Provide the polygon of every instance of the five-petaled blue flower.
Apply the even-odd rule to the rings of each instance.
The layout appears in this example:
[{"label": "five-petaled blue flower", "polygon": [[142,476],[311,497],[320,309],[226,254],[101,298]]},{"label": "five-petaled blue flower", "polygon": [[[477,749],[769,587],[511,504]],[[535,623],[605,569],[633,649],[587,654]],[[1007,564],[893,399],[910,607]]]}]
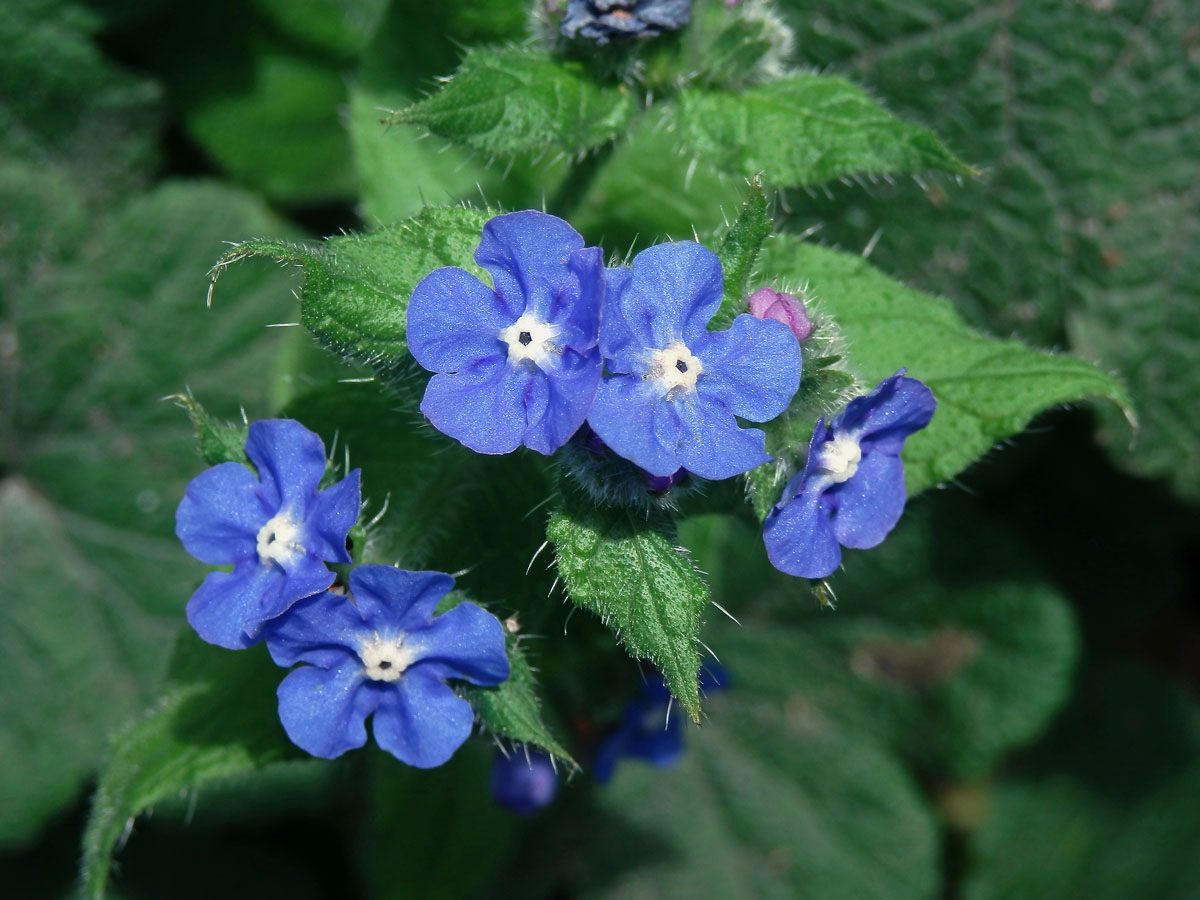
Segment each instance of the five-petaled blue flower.
[{"label": "five-petaled blue flower", "polygon": [[631,37],[652,37],[664,31],[682,28],[690,20],[690,0],[568,0],[566,14],[560,27],[561,33],[568,38],[579,36],[593,40],[600,44],[607,44],[612,38]]},{"label": "five-petaled blue flower", "polygon": [[351,562],[345,542],[360,513],[359,469],[325,490],[317,490],[327,467],[322,439],[295,420],[260,420],[250,425],[245,452],[258,471],[258,478],[242,464],[225,461],[191,480],[176,515],[176,533],[187,551],[202,562],[217,565],[233,564],[232,572],[211,572],[187,603],[187,619],[203,640],[229,649],[241,649],[258,642],[263,624],[285,613],[295,602],[328,589],[335,577],[326,564]]},{"label": "five-petaled blue flower", "polygon": [[272,657],[280,667],[306,663],[290,672],[278,688],[280,720],[291,741],[315,757],[334,758],[367,742],[365,719],[374,713],[372,731],[379,746],[407,764],[426,769],[443,764],[472,733],[473,708],[443,681],[449,677],[480,685],[498,685],[509,676],[503,626],[494,616],[472,603],[463,602],[435,618],[435,606],[455,585],[451,576],[435,572],[410,572],[382,565],[362,565],[349,574],[350,596],[329,591],[298,604],[266,632],[266,643]]},{"label": "five-petaled blue flower", "polygon": [[797,340],[785,323],[744,314],[737,317],[727,331],[709,332],[706,326],[722,302],[723,278],[719,260],[711,251],[692,241],[656,245],[636,255],[631,269],[611,269],[599,345],[610,376],[602,382],[587,421],[609,448],[656,476],[670,476],[682,467],[702,478],[724,479],[769,462],[762,430],[739,428],[737,418],[766,423],[785,410],[799,385],[801,358]]},{"label": "five-petaled blue flower", "polygon": [[[646,681],[640,695],[625,705],[620,725],[597,746],[593,762],[593,771],[597,781],[604,783],[610,780],[621,757],[640,759],[658,768],[669,768],[678,761],[684,750],[684,715],[670,715],[671,693],[660,675]],[[716,663],[706,663],[700,671],[699,684],[701,692],[716,692],[729,688],[729,677],[723,667]]]},{"label": "five-petaled blue flower", "polygon": [[540,750],[530,750],[526,753],[514,752],[507,755],[497,755],[493,762],[490,779],[491,792],[496,803],[520,815],[529,815],[552,802],[557,790],[557,774],[550,756]]},{"label": "five-petaled blue flower", "polygon": [[880,544],[901,517],[906,499],[906,486],[900,453],[907,437],[929,424],[937,403],[929,387],[900,371],[882,381],[870,394],[855,398],[828,425],[820,418],[811,439],[805,470],[791,480],[765,522],[764,539],[771,564],[785,573],[808,578],[823,578],[836,570],[841,560],[841,546],[862,549]]},{"label": "five-petaled blue flower", "polygon": [[494,289],[459,267],[445,267],[430,273],[415,289],[407,311],[407,336],[410,352],[423,367],[435,373],[428,385],[420,408],[436,428],[479,453],[509,453],[522,444],[548,456],[564,444],[587,418],[602,372],[597,344],[600,313],[606,287],[601,249],[584,247],[583,238],[561,219],[531,210],[496,216],[485,225],[474,260],[492,276]]}]

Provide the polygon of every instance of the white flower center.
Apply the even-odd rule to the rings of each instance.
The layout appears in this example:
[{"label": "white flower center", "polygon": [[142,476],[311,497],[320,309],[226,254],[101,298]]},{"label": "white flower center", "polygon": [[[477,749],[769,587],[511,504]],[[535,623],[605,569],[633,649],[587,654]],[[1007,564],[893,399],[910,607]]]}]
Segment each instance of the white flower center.
[{"label": "white flower center", "polygon": [[862,452],[857,439],[845,434],[838,434],[833,440],[827,441],[818,448],[817,467],[829,473],[835,483],[843,483],[855,475],[862,456]]},{"label": "white flower center", "polygon": [[681,392],[694,390],[698,378],[703,372],[701,361],[680,341],[674,341],[664,349],[651,352],[648,366],[643,378],[654,382],[661,387],[667,399],[672,400]]},{"label": "white flower center", "polygon": [[508,359],[515,364],[527,359],[540,366],[552,355],[560,353],[561,349],[553,342],[559,331],[558,327],[542,321],[530,314],[525,313],[515,323],[499,331],[499,338],[508,345]]},{"label": "white flower center", "polygon": [[358,653],[364,665],[364,670],[367,677],[375,681],[394,682],[399,680],[404,672],[415,660],[415,650],[404,646],[406,633],[402,632],[398,635],[390,638],[385,638],[375,633],[360,645]]},{"label": "white flower center", "polygon": [[285,514],[279,514],[268,521],[260,530],[257,536],[257,553],[262,563],[276,562],[282,564],[305,552],[305,548],[300,542],[300,523]]}]

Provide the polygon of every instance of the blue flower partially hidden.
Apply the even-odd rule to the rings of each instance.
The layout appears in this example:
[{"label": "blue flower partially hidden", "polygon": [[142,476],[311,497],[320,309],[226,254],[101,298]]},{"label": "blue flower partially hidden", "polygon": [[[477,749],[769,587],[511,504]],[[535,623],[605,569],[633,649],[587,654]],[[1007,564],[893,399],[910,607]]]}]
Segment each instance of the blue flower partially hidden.
[{"label": "blue flower partially hidden", "polygon": [[[668,768],[678,761],[684,750],[685,715],[669,715],[672,696],[662,676],[647,680],[640,695],[625,705],[620,725],[597,746],[593,764],[594,775],[600,783],[609,782],[621,757],[639,759],[659,768]],[[726,690],[729,685],[729,676],[719,663],[706,663],[700,671],[699,686],[702,693],[711,693]]]},{"label": "blue flower partially hidden", "polygon": [[298,604],[269,630],[265,641],[275,663],[286,667],[305,662],[286,676],[278,690],[280,720],[291,741],[315,757],[334,758],[367,742],[365,719],[373,714],[373,734],[380,747],[411,766],[430,768],[445,763],[472,732],[473,708],[444,682],[449,677],[480,685],[498,685],[509,676],[503,626],[493,615],[466,601],[434,618],[435,606],[455,585],[451,576],[435,572],[412,572],[381,565],[362,565],[350,572],[350,597],[329,591]]},{"label": "blue flower partially hidden", "polygon": [[513,752],[508,755],[499,755],[494,759],[490,776],[490,787],[493,798],[497,804],[521,815],[529,815],[551,803],[557,791],[557,774],[550,756],[540,750],[530,750],[526,753]]},{"label": "blue flower partially hidden", "polygon": [[917,379],[906,377],[903,370],[882,381],[870,394],[853,399],[828,425],[820,418],[811,439],[805,470],[791,480],[765,522],[764,539],[770,561],[779,570],[799,577],[822,578],[834,572],[841,563],[841,546],[864,549],[879,545],[899,520],[906,501],[906,486],[900,453],[907,437],[929,424],[937,404],[930,389]]},{"label": "blue flower partially hidden", "polygon": [[784,412],[799,385],[801,358],[798,343],[788,326],[778,321],[740,314],[727,331],[709,332],[706,326],[722,303],[723,277],[719,259],[710,251],[693,241],[657,245],[638,254],[630,269],[609,270],[608,296],[600,336],[600,349],[610,376],[602,382],[587,421],[609,448],[656,476],[671,476],[682,467],[702,478],[723,480],[769,461],[762,430],[740,428],[737,418],[763,423]]},{"label": "blue flower partially hidden", "polygon": [[258,477],[238,462],[225,462],[192,479],[176,512],[176,533],[191,556],[211,565],[233,564],[232,572],[211,572],[187,603],[187,619],[204,641],[231,649],[242,649],[258,642],[263,625],[287,611],[295,602],[328,589],[335,577],[326,564],[351,562],[346,546],[346,537],[358,518],[360,503],[359,469],[323,491],[317,489],[327,468],[323,441],[297,420],[260,420],[250,425],[245,452],[258,471]]},{"label": "blue flower partially hidden", "polygon": [[652,37],[664,31],[682,28],[690,19],[690,0],[568,0],[566,14],[560,27],[561,33],[568,38],[579,36],[593,40],[602,45],[614,38],[631,37]]},{"label": "blue flower partially hidden", "polygon": [[474,260],[492,276],[494,288],[456,266],[435,270],[417,285],[407,310],[407,339],[412,356],[425,368],[433,373],[420,408],[437,429],[479,453],[503,454],[524,445],[548,456],[564,444],[587,418],[602,372],[597,345],[600,309],[604,300],[605,280],[601,249],[584,247],[583,238],[561,219],[531,210],[498,216],[486,223]]}]

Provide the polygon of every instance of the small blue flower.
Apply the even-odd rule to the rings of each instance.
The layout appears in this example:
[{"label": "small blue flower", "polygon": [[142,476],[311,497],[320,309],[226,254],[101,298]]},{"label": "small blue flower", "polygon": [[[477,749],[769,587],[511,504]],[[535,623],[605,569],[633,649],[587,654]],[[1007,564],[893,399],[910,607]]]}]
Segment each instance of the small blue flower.
[{"label": "small blue flower", "polygon": [[324,491],[317,490],[327,466],[322,439],[295,420],[261,420],[250,425],[245,452],[258,471],[258,478],[242,464],[226,461],[192,479],[176,512],[176,533],[191,556],[211,565],[233,564],[232,572],[211,572],[187,603],[187,619],[203,640],[229,649],[241,649],[258,642],[263,624],[287,611],[297,601],[328,589],[335,577],[326,564],[351,562],[346,546],[346,537],[358,518],[360,503],[359,469]]},{"label": "small blue flower", "polygon": [[581,36],[606,45],[613,37],[652,37],[664,31],[682,28],[690,20],[690,0],[568,0],[566,14],[560,28],[562,34],[569,38]]},{"label": "small blue flower", "polygon": [[380,747],[410,765],[427,769],[445,763],[472,732],[473,709],[443,681],[453,677],[479,685],[498,685],[509,676],[503,626],[493,615],[466,601],[435,618],[434,609],[455,583],[450,576],[435,572],[412,572],[381,565],[362,565],[350,572],[350,597],[330,591],[299,603],[268,630],[265,641],[275,663],[285,667],[307,662],[289,673],[278,688],[279,714],[286,733],[295,744],[316,757],[333,758],[366,742],[365,718],[373,714],[373,734]]},{"label": "small blue flower", "polygon": [[779,570],[799,577],[822,578],[836,570],[841,560],[841,546],[863,549],[879,545],[899,520],[906,501],[906,486],[900,453],[907,437],[929,424],[937,403],[930,389],[917,379],[905,377],[903,369],[882,381],[870,394],[855,398],[828,425],[820,418],[811,439],[805,470],[791,480],[765,522],[764,539],[770,561]]},{"label": "small blue flower", "polygon": [[563,445],[585,420],[601,377],[601,359],[596,345],[605,281],[601,249],[584,247],[583,238],[561,219],[531,210],[498,216],[486,223],[474,260],[492,276],[494,289],[459,267],[436,269],[416,286],[407,311],[407,339],[412,356],[433,373],[420,408],[437,429],[479,453],[507,454],[523,444],[547,456]]},{"label": "small blue flower", "polygon": [[[668,768],[678,761],[684,750],[684,714],[669,715],[672,696],[661,676],[647,680],[640,695],[626,704],[620,725],[597,746],[593,762],[593,772],[598,782],[605,783],[611,779],[617,763],[623,757],[640,759],[658,768]],[[699,685],[702,692],[712,693],[728,689],[729,677],[723,667],[716,663],[706,663],[700,672]]]},{"label": "small blue flower", "polygon": [[739,428],[737,418],[763,423],[784,412],[799,385],[801,358],[798,343],[787,324],[740,314],[727,331],[709,332],[705,326],[721,305],[724,278],[716,255],[693,241],[657,245],[639,253],[629,269],[609,269],[609,285],[599,344],[610,376],[602,382],[587,421],[608,447],[655,476],[671,476],[682,467],[701,478],[724,479],[769,462],[762,430]]},{"label": "small blue flower", "polygon": [[491,772],[490,785],[493,798],[499,805],[521,815],[529,815],[551,803],[557,791],[557,775],[550,756],[542,751],[531,750],[526,753],[514,752],[508,755],[499,755],[494,759]]}]

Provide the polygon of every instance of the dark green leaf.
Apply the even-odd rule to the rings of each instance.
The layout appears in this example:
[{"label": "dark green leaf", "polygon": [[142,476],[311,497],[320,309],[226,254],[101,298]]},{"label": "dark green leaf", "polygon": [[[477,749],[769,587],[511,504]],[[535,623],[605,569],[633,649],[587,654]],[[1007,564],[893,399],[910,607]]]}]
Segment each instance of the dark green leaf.
[{"label": "dark green leaf", "polygon": [[929,385],[940,403],[931,425],[908,440],[904,453],[910,495],[953,477],[998,441],[1021,431],[1038,412],[1054,405],[1094,396],[1109,399],[1130,414],[1131,404],[1125,388],[1117,379],[1079,358],[1030,349],[1016,340],[994,340],[968,329],[949,302],[911,290],[879,273],[862,258],[810,245],[782,233],[769,239],[758,262],[763,275],[807,281],[821,308],[832,316],[848,341],[848,363],[868,387],[902,367]]},{"label": "dark green leaf", "polygon": [[391,0],[255,0],[255,6],[266,15],[282,30],[299,38],[317,48],[336,54],[346,55],[361,49],[372,37],[388,9]]},{"label": "dark green leaf", "polygon": [[392,123],[424,126],[429,132],[491,155],[508,156],[552,147],[574,155],[613,141],[625,131],[638,108],[633,93],[623,86],[603,86],[591,78],[579,63],[553,57],[528,46],[497,49],[470,49],[456,73],[436,95],[391,115]]},{"label": "dark green leaf", "polygon": [[1187,400],[1200,390],[1193,358],[1200,339],[1200,256],[1193,251],[1199,222],[1194,162],[1200,149],[1200,75],[1189,36],[1200,23],[1194,4],[1175,0],[1153,5],[1123,0],[1098,6],[1049,0],[983,8],[948,1],[912,6],[874,0],[850,4],[790,0],[805,62],[858,79],[900,115],[926,122],[989,175],[959,188],[903,183],[870,191],[833,189],[830,199],[802,198],[809,214],[800,227],[819,219],[826,240],[858,249],[882,229],[873,257],[882,268],[918,288],[952,298],[971,323],[1047,346],[1063,346],[1125,377],[1143,425],[1132,446],[1118,412],[1104,407],[1102,439],[1112,454],[1139,475],[1165,478],[1188,497],[1200,496],[1200,406]]},{"label": "dark green leaf", "polygon": [[261,648],[236,653],[203,644],[189,629],[181,633],[166,691],[149,714],[120,733],[114,740],[110,756],[98,784],[84,841],[83,879],[85,896],[103,900],[113,852],[137,816],[158,802],[222,778],[243,774],[280,760],[304,757],[286,738],[277,716],[275,690],[284,672],[273,664]]},{"label": "dark green leaf", "polygon": [[761,172],[769,184],[781,186],[818,184],[856,174],[885,175],[935,169],[957,174],[975,174],[971,168],[954,157],[931,132],[893,117],[859,88],[843,78],[797,73],[734,94],[689,87],[674,100],[670,116],[678,141],[703,165],[717,166],[727,172],[749,177]]},{"label": "dark green leaf", "polygon": [[169,398],[175,401],[186,411],[194,426],[201,456],[207,464],[214,466],[227,461],[250,465],[245,452],[245,444],[248,437],[249,426],[244,423],[225,422],[212,415],[188,393]]},{"label": "dark green leaf", "polygon": [[572,501],[551,516],[546,535],[554,543],[558,569],[571,602],[595,613],[621,639],[630,655],[649,660],[661,669],[672,691],[695,721],[699,718],[698,674],[699,670],[698,633],[710,594],[686,551],[677,546],[670,524],[624,508],[593,508],[589,502]]},{"label": "dark green leaf", "polygon": [[483,226],[492,213],[463,207],[426,208],[411,219],[368,233],[329,238],[319,247],[277,240],[249,240],[238,244],[220,259],[212,271],[214,281],[231,264],[252,257],[264,257],[303,268],[306,281],[300,294],[302,323],[327,346],[345,358],[368,364],[390,378],[408,362],[405,325],[407,304],[418,282],[437,267],[456,265],[481,275],[472,258]]}]

